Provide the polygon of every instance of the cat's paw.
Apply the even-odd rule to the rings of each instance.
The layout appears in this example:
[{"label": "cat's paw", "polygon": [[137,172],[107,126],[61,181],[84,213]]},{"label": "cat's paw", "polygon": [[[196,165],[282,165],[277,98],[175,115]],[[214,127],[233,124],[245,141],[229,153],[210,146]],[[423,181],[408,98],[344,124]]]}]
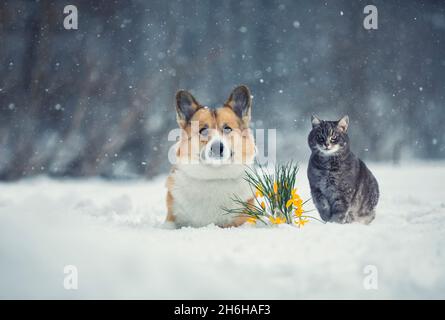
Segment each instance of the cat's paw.
[{"label": "cat's paw", "polygon": [[330,221],[331,222],[342,224],[351,223],[352,221],[349,215],[345,214],[335,214],[331,216]]},{"label": "cat's paw", "polygon": [[320,218],[324,221],[326,222],[330,222],[331,218],[331,216],[329,212],[327,212],[319,211]]}]

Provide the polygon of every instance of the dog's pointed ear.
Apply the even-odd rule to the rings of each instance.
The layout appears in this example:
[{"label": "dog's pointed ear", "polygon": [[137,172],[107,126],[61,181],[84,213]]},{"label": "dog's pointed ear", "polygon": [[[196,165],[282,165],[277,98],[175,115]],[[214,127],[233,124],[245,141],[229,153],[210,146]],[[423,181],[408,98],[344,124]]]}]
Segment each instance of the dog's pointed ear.
[{"label": "dog's pointed ear", "polygon": [[249,125],[251,117],[251,110],[252,100],[250,91],[247,86],[242,85],[235,88],[232,92],[226,103],[226,105],[230,107],[235,113],[244,123],[247,127]]},{"label": "dog's pointed ear", "polygon": [[312,115],[311,118],[312,127],[314,128],[320,125],[322,121],[322,120],[315,115]]},{"label": "dog's pointed ear", "polygon": [[348,115],[346,115],[339,120],[337,125],[339,129],[346,133],[348,129],[349,123],[349,119]]},{"label": "dog's pointed ear", "polygon": [[192,117],[197,110],[201,107],[192,94],[184,90],[179,90],[176,95],[176,101],[177,121],[180,127],[185,127]]}]

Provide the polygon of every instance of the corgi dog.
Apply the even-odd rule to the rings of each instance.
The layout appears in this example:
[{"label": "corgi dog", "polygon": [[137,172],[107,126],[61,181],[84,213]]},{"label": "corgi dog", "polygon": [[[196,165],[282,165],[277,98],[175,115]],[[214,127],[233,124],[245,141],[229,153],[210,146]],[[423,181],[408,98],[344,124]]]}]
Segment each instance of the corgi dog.
[{"label": "corgi dog", "polygon": [[167,179],[167,215],[166,222],[171,223],[176,227],[190,226],[195,227],[200,227],[212,224],[222,227],[233,227],[241,225],[246,221],[247,217],[229,214],[222,208],[234,208],[233,199],[235,195],[245,201],[253,202],[253,193],[249,185],[244,179],[246,167],[253,164],[256,149],[254,139],[250,127],[252,98],[249,89],[245,86],[239,86],[233,90],[228,99],[222,106],[213,109],[202,105],[188,92],[181,90],[176,95],[176,117],[181,132],[176,147],[176,160]]}]

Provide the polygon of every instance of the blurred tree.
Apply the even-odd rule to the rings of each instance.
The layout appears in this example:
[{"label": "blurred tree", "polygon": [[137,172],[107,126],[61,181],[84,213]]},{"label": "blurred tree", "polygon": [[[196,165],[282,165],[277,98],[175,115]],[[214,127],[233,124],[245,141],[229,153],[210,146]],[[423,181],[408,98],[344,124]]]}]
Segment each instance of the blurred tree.
[{"label": "blurred tree", "polygon": [[250,86],[254,96],[253,123],[256,128],[277,128],[279,160],[307,158],[306,136],[310,129],[309,116],[314,112],[323,118],[338,118],[347,112],[351,117],[351,136],[354,150],[365,159],[399,162],[407,157],[428,158],[445,158],[445,135],[440,129],[444,120],[445,64],[445,5],[438,1],[373,1],[379,11],[379,30],[366,31],[363,27],[365,1],[316,2],[285,0],[259,1],[249,0],[220,2],[189,0],[69,1],[79,9],[79,30],[63,29],[63,0],[5,0],[0,3],[0,179],[7,180],[44,173],[56,176],[152,177],[168,170],[167,153],[173,142],[167,141],[168,132],[175,127],[174,94],[180,88],[191,90],[201,103],[213,106],[224,102],[232,88],[241,83]]}]

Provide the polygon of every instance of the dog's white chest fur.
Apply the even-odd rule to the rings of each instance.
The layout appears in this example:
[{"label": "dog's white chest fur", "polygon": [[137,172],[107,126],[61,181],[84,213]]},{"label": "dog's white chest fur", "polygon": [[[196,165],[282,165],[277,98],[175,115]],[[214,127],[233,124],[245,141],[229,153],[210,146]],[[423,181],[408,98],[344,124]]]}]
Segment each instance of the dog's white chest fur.
[{"label": "dog's white chest fur", "polygon": [[239,165],[228,165],[215,168],[198,165],[186,165],[179,166],[173,174],[174,184],[171,191],[174,200],[173,205],[173,212],[178,226],[188,226],[199,227],[211,224],[222,226],[230,224],[235,216],[227,213],[221,208],[232,208],[240,206],[232,202],[235,195],[246,201],[252,197],[252,192],[248,183],[243,179],[245,166]]}]

